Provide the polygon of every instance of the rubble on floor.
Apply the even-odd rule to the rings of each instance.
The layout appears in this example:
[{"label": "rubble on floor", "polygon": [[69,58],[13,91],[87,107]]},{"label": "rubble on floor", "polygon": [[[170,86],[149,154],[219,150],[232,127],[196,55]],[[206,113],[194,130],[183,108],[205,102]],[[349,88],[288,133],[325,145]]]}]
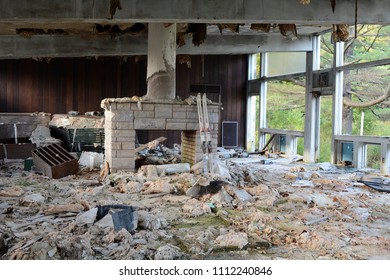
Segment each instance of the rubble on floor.
[{"label": "rubble on floor", "polygon": [[[390,259],[390,202],[388,193],[375,190],[357,181],[374,176],[383,183],[389,182],[389,178],[346,167],[341,168],[330,164],[305,164],[301,162],[292,163],[290,158],[272,158],[272,164],[262,164],[261,160],[270,160],[260,156],[251,156],[247,158],[229,158],[221,160],[220,174],[201,174],[198,169],[184,165],[170,165],[181,172],[172,172],[150,165],[140,168],[137,173],[119,172],[108,175],[100,182],[98,168],[82,169],[75,175],[54,179],[23,169],[21,161],[9,161],[0,166],[0,259],[6,260],[11,259],[146,259],[165,260],[188,259]],[[92,161],[87,158],[85,166]],[[225,176],[228,169],[229,177]]]},{"label": "rubble on floor", "polygon": [[146,165],[156,165],[171,164],[180,163],[181,159],[181,146],[176,143],[172,149],[166,147],[158,142],[154,143],[154,142],[149,142],[154,145],[150,145],[143,149],[138,152],[135,162],[136,162],[136,167],[140,167]]}]

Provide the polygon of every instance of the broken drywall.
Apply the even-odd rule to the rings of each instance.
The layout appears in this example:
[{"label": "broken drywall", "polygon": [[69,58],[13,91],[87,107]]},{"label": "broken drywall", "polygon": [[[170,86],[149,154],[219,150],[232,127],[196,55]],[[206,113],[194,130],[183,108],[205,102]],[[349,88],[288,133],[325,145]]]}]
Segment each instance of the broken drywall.
[{"label": "broken drywall", "polygon": [[[76,175],[53,179],[31,172],[24,171],[21,162],[7,162],[0,166],[0,259],[159,259],[163,260],[184,259],[222,259],[226,258],[259,259],[388,259],[390,255],[389,217],[390,213],[389,194],[377,191],[356,181],[367,175],[380,177],[376,174],[368,174],[358,170],[344,169],[327,165],[310,165],[290,163],[290,159],[272,159],[272,165],[261,164],[261,158],[251,158],[238,160],[224,160],[231,178],[216,174],[200,174],[193,171],[169,175],[159,174],[156,167],[149,166],[137,173],[125,172],[108,174],[104,181],[99,181],[99,170],[83,169]],[[118,208],[131,209],[133,220],[124,223],[125,227],[118,227],[129,215],[119,216],[114,220],[112,215]],[[97,218],[99,209],[106,206],[110,209]]]}]

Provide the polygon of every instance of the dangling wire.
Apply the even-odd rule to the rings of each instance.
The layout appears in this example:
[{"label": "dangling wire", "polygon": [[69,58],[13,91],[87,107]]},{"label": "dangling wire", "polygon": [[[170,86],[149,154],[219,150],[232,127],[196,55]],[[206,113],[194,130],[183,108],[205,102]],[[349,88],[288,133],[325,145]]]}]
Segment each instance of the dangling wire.
[{"label": "dangling wire", "polygon": [[357,37],[357,23],[358,19],[357,21],[358,6],[358,0],[355,0],[355,40]]}]

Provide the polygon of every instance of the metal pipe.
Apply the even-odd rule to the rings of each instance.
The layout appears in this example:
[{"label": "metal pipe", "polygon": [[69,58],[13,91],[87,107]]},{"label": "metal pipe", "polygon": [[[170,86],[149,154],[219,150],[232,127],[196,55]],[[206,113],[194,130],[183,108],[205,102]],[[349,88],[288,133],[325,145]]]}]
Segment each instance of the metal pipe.
[{"label": "metal pipe", "polygon": [[14,130],[15,144],[18,144],[17,133],[18,135],[17,130],[17,124],[14,124]]}]

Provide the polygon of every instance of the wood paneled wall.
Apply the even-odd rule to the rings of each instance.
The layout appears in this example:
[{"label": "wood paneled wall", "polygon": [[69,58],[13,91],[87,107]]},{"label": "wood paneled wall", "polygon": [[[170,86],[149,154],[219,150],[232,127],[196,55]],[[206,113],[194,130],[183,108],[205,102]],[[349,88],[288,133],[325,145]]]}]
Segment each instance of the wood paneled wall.
[{"label": "wood paneled wall", "polygon": [[53,59],[48,63],[31,60],[8,60],[0,61],[0,112],[29,112],[42,111],[50,113],[66,113],[71,110],[75,110],[81,113],[88,111],[101,110],[100,101],[107,97],[116,97],[140,95],[146,91],[145,76],[146,63],[142,61],[136,64],[133,60],[122,64],[115,58],[99,58],[98,60],[82,58],[59,58]]},{"label": "wood paneled wall", "polygon": [[[75,110],[81,112],[101,110],[100,105],[101,100],[108,97],[143,96],[146,92],[146,56],[137,62],[133,56],[125,62],[113,57],[95,58],[57,58],[47,62],[41,62],[30,59],[16,60],[0,60],[0,112],[45,112],[55,114],[66,113],[71,110]],[[190,84],[216,84],[221,86],[221,94],[223,106],[221,113],[221,121],[239,121],[239,145],[244,146],[245,136],[246,95],[247,55],[223,56],[211,55],[209,56],[191,56],[191,69],[185,64],[178,64],[176,82],[177,86],[176,95],[183,99],[190,96]],[[148,137],[154,139],[153,131]]]}]

